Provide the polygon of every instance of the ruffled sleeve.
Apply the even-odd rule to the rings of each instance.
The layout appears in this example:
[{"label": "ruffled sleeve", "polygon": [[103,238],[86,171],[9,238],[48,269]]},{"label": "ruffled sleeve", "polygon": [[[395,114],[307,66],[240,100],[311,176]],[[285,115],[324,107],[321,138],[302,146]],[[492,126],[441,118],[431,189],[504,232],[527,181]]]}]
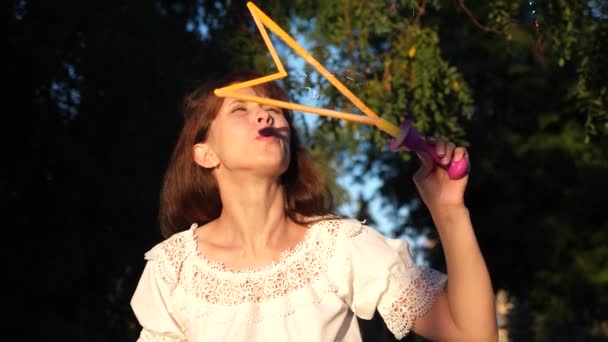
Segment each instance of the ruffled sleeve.
[{"label": "ruffled sleeve", "polygon": [[172,306],[170,302],[170,294],[175,285],[176,279],[176,272],[172,262],[164,249],[164,245],[158,245],[145,254],[147,262],[131,301],[131,307],[138,321],[142,327],[138,342],[180,342],[188,340],[182,328],[173,315]]},{"label": "ruffled sleeve", "polygon": [[416,318],[425,314],[432,305],[438,292],[442,291],[447,280],[447,276],[433,269],[417,266],[413,261],[408,244],[405,240],[387,238],[372,228],[357,222],[352,227],[345,229],[346,237],[338,239],[338,244],[343,244],[339,253],[347,255],[344,260],[347,266],[339,277],[348,282],[345,287],[344,297],[351,310],[359,317],[363,319],[371,319],[377,309],[387,326],[398,340],[408,334]]}]

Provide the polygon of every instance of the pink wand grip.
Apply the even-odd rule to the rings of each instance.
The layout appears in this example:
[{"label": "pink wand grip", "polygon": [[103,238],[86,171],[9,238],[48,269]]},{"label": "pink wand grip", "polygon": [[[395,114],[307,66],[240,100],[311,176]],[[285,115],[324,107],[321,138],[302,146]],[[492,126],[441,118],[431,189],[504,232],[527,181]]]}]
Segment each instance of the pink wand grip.
[{"label": "pink wand grip", "polygon": [[441,163],[441,159],[437,154],[434,147],[421,137],[418,131],[412,126],[410,121],[406,120],[400,126],[401,130],[401,134],[399,137],[395,138],[390,141],[390,148],[394,150],[402,148],[408,151],[425,152],[431,156],[437,166],[447,169],[448,175],[451,179],[459,179],[463,177],[467,174],[469,169],[468,161],[465,157],[459,161],[451,161],[449,165],[444,165]]}]

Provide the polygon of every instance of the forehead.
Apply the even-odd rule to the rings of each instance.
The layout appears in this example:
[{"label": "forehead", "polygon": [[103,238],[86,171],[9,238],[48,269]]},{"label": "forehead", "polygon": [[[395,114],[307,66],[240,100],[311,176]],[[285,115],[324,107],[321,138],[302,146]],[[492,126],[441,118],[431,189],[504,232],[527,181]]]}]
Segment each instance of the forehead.
[{"label": "forehead", "polygon": [[[266,89],[265,89],[261,87],[249,87],[241,89],[240,89],[236,91],[235,92],[240,94],[252,96],[264,97],[268,97],[267,94]],[[236,98],[230,97],[226,97],[223,102],[222,107],[224,107],[233,103],[238,102],[244,102],[244,101]]]},{"label": "forehead", "polygon": [[248,88],[243,88],[236,91],[236,93],[249,95],[266,96],[266,92],[264,88],[260,87],[246,87]]}]

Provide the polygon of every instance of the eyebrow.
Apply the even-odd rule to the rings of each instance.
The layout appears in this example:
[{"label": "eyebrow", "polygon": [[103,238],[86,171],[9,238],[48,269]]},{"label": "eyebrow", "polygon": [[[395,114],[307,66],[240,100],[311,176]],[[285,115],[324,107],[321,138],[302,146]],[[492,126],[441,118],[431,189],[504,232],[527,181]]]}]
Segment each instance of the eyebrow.
[{"label": "eyebrow", "polygon": [[236,103],[237,104],[244,104],[245,102],[244,100],[238,99],[228,98],[227,101],[226,105],[232,105]]},{"label": "eyebrow", "polygon": [[[231,98],[226,98],[226,100],[225,105],[230,106],[237,104],[245,104],[250,101],[245,101],[241,99]],[[270,107],[275,107],[280,109],[280,107],[272,105],[267,106]],[[260,97],[268,98],[268,97],[264,95]]]}]

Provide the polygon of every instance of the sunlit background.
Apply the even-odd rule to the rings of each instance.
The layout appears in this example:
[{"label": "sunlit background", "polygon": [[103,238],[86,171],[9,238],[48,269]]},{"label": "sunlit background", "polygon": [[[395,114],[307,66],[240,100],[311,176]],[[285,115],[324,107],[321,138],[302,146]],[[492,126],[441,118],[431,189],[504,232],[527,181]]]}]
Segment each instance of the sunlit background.
[{"label": "sunlit background", "polygon": [[[466,198],[495,289],[501,341],[608,341],[608,225],[605,193],[608,188],[608,3],[604,1],[431,0],[297,1],[260,1],[256,3],[376,113],[394,123],[411,118],[422,133],[450,139],[468,147],[473,165]],[[2,126],[5,151],[0,190],[6,219],[8,277],[16,291],[8,295],[10,314],[20,340],[101,341],[134,341],[140,329],[128,304],[144,264],[143,254],[161,239],[156,219],[161,179],[179,129],[178,103],[186,88],[234,69],[276,70],[244,1],[40,1],[16,0],[8,3],[6,46],[4,120]],[[417,262],[445,271],[441,247],[431,221],[410,180],[419,163],[407,151],[390,152],[386,134],[374,128],[296,112],[296,124],[332,188],[339,213],[365,221],[383,233],[411,241]],[[273,40],[290,75],[282,81],[295,102],[356,113],[357,109],[275,36]],[[363,329],[369,341],[392,340],[377,317]],[[406,340],[423,340],[411,334]]]}]

